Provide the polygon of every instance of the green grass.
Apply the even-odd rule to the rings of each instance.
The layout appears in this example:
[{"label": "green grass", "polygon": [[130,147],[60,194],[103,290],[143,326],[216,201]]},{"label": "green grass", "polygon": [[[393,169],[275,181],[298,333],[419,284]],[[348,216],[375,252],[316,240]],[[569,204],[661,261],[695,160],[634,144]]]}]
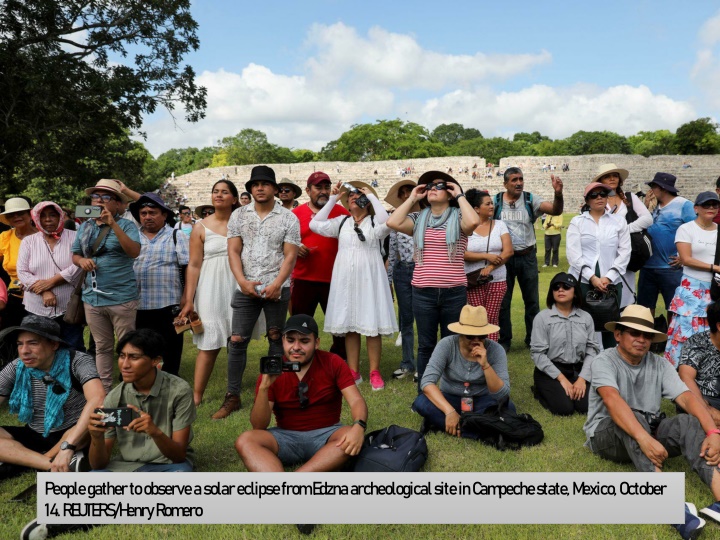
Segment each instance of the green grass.
[{"label": "green grass", "polygon": [[[513,306],[514,343],[509,355],[512,398],[520,411],[529,413],[541,423],[545,432],[545,441],[537,447],[503,453],[473,441],[455,439],[440,433],[430,433],[427,439],[430,453],[425,471],[532,472],[634,472],[631,466],[618,465],[595,457],[584,447],[583,418],[578,415],[568,418],[553,417],[534,400],[530,392],[533,364],[522,340],[524,336],[523,305],[517,286]],[[495,538],[512,539],[545,538],[568,539],[590,538],[645,539],[677,539],[677,533],[667,525],[426,525],[321,525],[314,532],[314,538],[387,538],[400,539],[433,538],[455,540],[462,538]],[[212,421],[209,417],[220,406],[225,390],[227,358],[222,351],[194,427],[198,471],[246,471],[233,448],[234,439],[242,432],[250,428],[249,413],[253,398],[254,382],[258,373],[258,359],[266,350],[266,342],[252,342],[242,396],[244,409],[223,421]],[[302,538],[293,526],[242,525],[111,525],[96,528],[87,533],[75,533],[61,537],[81,539],[115,539],[136,538],[164,540],[168,538],[200,538],[204,540]],[[360,388],[369,406],[369,431],[393,424],[418,428],[420,419],[408,409],[415,396],[415,386],[411,380],[392,381],[390,374],[400,363],[401,349],[394,346],[394,337],[383,339],[382,372],[386,381],[386,390],[373,393],[366,381]],[[35,498],[23,504],[9,502],[10,497],[34,483],[34,474],[27,474],[0,484],[0,539],[16,538],[24,524],[35,517]],[[669,461],[666,470],[686,472],[686,498],[702,508],[713,501],[710,492],[680,457]],[[192,379],[195,351],[187,335],[181,374],[187,381]],[[540,269],[540,296],[542,304],[551,278],[557,269]],[[708,523],[704,538],[720,538],[720,527]],[[0,417],[0,425],[15,422],[4,407]],[[367,361],[363,351],[360,373],[367,374]],[[330,336],[322,334],[322,347],[327,348],[331,342]],[[674,412],[670,402],[663,405],[667,413]],[[351,420],[345,406],[342,414],[345,421]],[[568,269],[562,256],[559,270]],[[319,310],[317,317],[322,329],[322,314]],[[363,510],[349,507],[348,514]],[[398,515],[398,521],[405,521],[406,517]],[[538,245],[543,248],[541,237]]]}]

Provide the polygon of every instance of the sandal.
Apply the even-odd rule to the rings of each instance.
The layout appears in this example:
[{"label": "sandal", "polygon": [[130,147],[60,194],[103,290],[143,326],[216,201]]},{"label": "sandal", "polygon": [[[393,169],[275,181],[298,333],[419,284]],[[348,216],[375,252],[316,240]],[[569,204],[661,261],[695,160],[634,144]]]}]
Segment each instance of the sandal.
[{"label": "sandal", "polygon": [[173,324],[175,328],[177,334],[180,334],[190,329],[191,329],[191,323],[187,317],[178,317],[174,319]]},{"label": "sandal", "polygon": [[203,334],[204,330],[203,324],[197,312],[193,310],[189,315],[189,319],[192,332],[195,334]]}]

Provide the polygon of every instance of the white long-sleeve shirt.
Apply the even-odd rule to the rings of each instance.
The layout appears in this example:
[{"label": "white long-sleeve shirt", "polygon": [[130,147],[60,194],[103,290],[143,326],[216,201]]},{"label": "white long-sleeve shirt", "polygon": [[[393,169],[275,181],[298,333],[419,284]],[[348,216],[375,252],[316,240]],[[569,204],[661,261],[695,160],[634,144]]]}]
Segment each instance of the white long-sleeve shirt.
[{"label": "white long-sleeve shirt", "polygon": [[596,264],[599,264],[601,277],[606,277],[614,284],[621,283],[621,275],[625,274],[631,255],[631,246],[629,229],[625,219],[607,212],[600,218],[598,224],[587,211],[572,219],[568,228],[566,243],[566,253],[571,273],[577,277],[582,269],[581,281],[587,283],[595,273]]}]

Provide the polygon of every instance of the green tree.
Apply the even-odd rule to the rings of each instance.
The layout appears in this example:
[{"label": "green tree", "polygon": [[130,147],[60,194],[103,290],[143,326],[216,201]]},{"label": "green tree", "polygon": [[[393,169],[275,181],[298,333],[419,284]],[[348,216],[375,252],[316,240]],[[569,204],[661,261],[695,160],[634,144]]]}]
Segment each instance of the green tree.
[{"label": "green tree", "polygon": [[668,130],[658,130],[650,132],[646,131],[641,131],[635,135],[628,137],[628,141],[634,154],[639,154],[646,157],[654,155],[669,155],[677,153],[676,140],[676,136]]},{"label": "green tree", "polygon": [[698,154],[711,154],[720,153],[720,138],[718,135],[718,124],[706,117],[695,120],[684,124],[679,127],[676,132],[676,145],[678,153],[691,155]]},{"label": "green tree", "polygon": [[630,145],[625,137],[609,131],[595,132],[579,131],[565,139],[570,155],[611,154],[631,154],[631,149]]},{"label": "green tree", "polygon": [[218,143],[219,151],[213,158],[212,166],[237,165],[269,163],[294,163],[297,159],[290,149],[273,144],[269,142],[265,133],[248,128],[243,130],[234,136],[224,138]]},{"label": "green tree", "polygon": [[532,133],[520,132],[515,134],[513,138],[513,142],[526,142],[531,145],[538,144],[545,141],[550,141],[550,138],[541,134],[537,130]]},{"label": "green tree", "polygon": [[479,156],[486,159],[486,162],[497,164],[501,158],[519,154],[517,152],[518,147],[515,143],[505,138],[499,137],[492,138],[478,138],[459,142],[452,147],[451,151],[451,155]]},{"label": "green tree", "polygon": [[465,128],[462,124],[456,123],[452,123],[450,124],[440,124],[431,133],[432,138],[448,147],[449,147],[463,140],[482,138],[480,131],[474,128]]},{"label": "green tree", "polygon": [[101,162],[106,140],[116,140],[141,127],[143,116],[161,107],[172,110],[177,103],[183,107],[190,122],[204,117],[206,90],[196,85],[192,67],[180,65],[186,53],[198,49],[197,24],[190,15],[190,0],[119,0],[112,2],[90,2],[83,0],[4,0],[0,13],[0,184],[4,192],[19,191],[18,179],[31,177],[60,179],[70,185],[86,185],[90,180],[86,160]]}]

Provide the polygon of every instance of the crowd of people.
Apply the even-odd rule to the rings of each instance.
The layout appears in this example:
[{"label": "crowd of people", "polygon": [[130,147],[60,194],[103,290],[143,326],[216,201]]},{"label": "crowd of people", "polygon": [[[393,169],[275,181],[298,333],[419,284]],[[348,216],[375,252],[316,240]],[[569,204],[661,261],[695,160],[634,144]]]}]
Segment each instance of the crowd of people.
[{"label": "crowd of people", "polygon": [[[158,193],[136,193],[120,181],[103,179],[87,189],[89,218],[78,217],[77,232],[67,225],[65,212],[51,200],[32,205],[26,198],[9,198],[1,215],[0,256],[7,279],[0,282],[1,349],[0,398],[24,426],[0,426],[0,479],[28,471],[193,471],[193,424],[221,349],[227,347],[227,391],[212,419],[221,420],[243,408],[240,397],[251,339],[268,338],[267,366],[278,360],[281,371],[261,368],[250,413],[251,430],[239,435],[234,448],[249,471],[278,471],[300,463],[300,471],[335,471],[361,451],[369,412],[360,390],[366,372],[372,391],[383,391],[382,338],[398,332],[403,358],[391,378],[416,380],[418,394],[411,408],[422,417],[422,431],[437,430],[459,437],[478,438],[474,432],[459,429],[462,411],[481,412],[502,402],[514,412],[507,355],[512,345],[511,303],[516,279],[521,291],[528,355],[535,364],[532,394],[552,415],[586,414],[587,448],[606,459],[633,463],[637,470],[659,472],[666,458],[683,454],[720,501],[720,390],[720,305],[712,302],[711,285],[718,278],[717,223],[720,183],[691,202],[679,196],[674,175],[657,172],[644,202],[621,188],[630,171],[604,163],[583,190],[585,207],[567,226],[566,249],[568,271],[554,274],[541,312],[535,221],[545,214],[546,266],[557,267],[564,201],[562,180],[551,173],[552,201],[525,190],[522,169],[511,166],[504,171],[504,192],[466,191],[450,173],[433,171],[397,182],[387,193],[388,212],[371,184],[335,182],[318,170],[306,179],[307,204],[296,204],[303,190],[264,164],[253,168],[243,193],[226,177],[212,185],[209,204],[173,212]],[[720,522],[720,502],[699,511],[688,503],[685,522],[676,526],[683,538],[695,538],[709,518]],[[653,249],[640,270],[637,290],[635,273],[629,270],[632,235],[648,233]],[[192,382],[179,377],[186,331],[197,349]],[[611,321],[601,323],[586,301],[590,294],[602,295],[616,309]],[[668,333],[656,329],[654,313],[659,293],[671,318]],[[318,304],[324,313],[324,331],[333,337],[329,351],[320,350],[320,332],[314,317]],[[682,413],[667,419],[660,412],[661,398],[672,399]],[[343,399],[349,405],[353,425],[340,423]],[[664,359],[649,352],[652,344],[666,343]],[[368,370],[361,368],[361,337],[365,336]],[[47,526],[32,522],[23,533],[28,538]],[[116,362],[122,382],[113,387]]]}]

